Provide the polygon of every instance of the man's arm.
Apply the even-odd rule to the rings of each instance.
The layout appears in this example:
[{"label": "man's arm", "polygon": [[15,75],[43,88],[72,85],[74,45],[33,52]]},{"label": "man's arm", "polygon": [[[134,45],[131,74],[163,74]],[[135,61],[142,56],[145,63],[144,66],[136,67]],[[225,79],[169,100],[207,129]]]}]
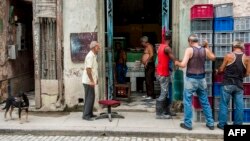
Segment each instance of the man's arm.
[{"label": "man's arm", "polygon": [[176,59],[173,53],[171,48],[169,47],[165,47],[164,52],[165,50],[165,53],[169,56],[171,60],[175,61]]},{"label": "man's arm", "polygon": [[215,61],[216,57],[209,47],[206,47],[205,50],[206,50],[206,54],[209,60]]},{"label": "man's arm", "polygon": [[184,57],[182,61],[183,62],[175,61],[175,65],[181,67],[181,68],[185,68],[186,67],[188,62],[190,58],[192,53],[192,49],[191,48],[187,48],[185,51]]},{"label": "man's arm", "polygon": [[223,63],[221,65],[218,70],[218,74],[219,73],[225,72],[224,71],[228,63],[228,61],[230,57],[230,55],[229,54],[225,55],[225,56],[223,60]]},{"label": "man's arm", "polygon": [[148,47],[149,59],[153,58],[154,54],[153,45],[152,47],[151,43],[149,49]]},{"label": "man's arm", "polygon": [[87,68],[87,70],[86,68],[87,74],[91,82],[90,86],[91,85],[95,85],[95,83],[92,76],[92,69],[91,68]]},{"label": "man's arm", "polygon": [[245,62],[246,70],[246,75],[244,76],[248,77],[246,76],[250,76],[250,57],[246,56],[245,57],[246,62],[245,60],[246,64]]}]

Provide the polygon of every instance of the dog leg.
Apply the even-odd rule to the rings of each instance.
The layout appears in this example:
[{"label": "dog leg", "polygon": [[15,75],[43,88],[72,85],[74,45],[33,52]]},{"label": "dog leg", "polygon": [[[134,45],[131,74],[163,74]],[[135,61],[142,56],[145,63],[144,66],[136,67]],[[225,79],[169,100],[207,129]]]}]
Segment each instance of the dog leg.
[{"label": "dog leg", "polygon": [[20,107],[18,110],[19,118],[20,125],[21,124],[23,124],[21,116],[22,112],[22,109]]},{"label": "dog leg", "polygon": [[25,109],[26,113],[26,122],[30,122],[28,120],[28,109]]},{"label": "dog leg", "polygon": [[8,111],[5,111],[4,117],[6,122],[7,120],[8,122],[7,115]]},{"label": "dog leg", "polygon": [[12,113],[14,108],[11,106],[10,111],[10,119],[13,120]]}]

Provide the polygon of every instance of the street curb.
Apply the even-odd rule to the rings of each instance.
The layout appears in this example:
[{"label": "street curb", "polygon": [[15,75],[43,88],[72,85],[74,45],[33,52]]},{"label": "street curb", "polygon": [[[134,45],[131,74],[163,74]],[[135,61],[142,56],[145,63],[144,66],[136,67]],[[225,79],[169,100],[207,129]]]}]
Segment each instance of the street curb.
[{"label": "street curb", "polygon": [[106,131],[100,130],[53,130],[42,130],[36,129],[38,130],[24,129],[0,129],[0,134],[15,135],[27,135],[27,134],[39,136],[39,135],[42,136],[115,136],[122,137],[120,136],[131,137],[158,137],[162,138],[163,137],[167,138],[182,137],[196,138],[203,139],[223,139],[223,135],[221,134],[212,134],[196,133],[192,133],[192,131],[190,131],[190,133],[162,132],[157,132],[137,131],[118,131],[104,130]]}]

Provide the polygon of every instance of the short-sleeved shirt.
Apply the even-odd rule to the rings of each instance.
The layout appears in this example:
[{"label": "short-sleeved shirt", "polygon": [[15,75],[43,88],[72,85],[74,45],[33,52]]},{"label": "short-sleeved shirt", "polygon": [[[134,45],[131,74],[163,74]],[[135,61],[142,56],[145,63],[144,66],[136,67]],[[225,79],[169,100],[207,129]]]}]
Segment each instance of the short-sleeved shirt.
[{"label": "short-sleeved shirt", "polygon": [[82,78],[82,83],[85,84],[90,84],[90,82],[91,82],[89,78],[86,70],[87,68],[91,68],[91,71],[94,82],[97,83],[98,75],[98,69],[97,56],[92,52],[94,51],[90,51],[87,55],[85,59],[84,66],[84,68]]}]

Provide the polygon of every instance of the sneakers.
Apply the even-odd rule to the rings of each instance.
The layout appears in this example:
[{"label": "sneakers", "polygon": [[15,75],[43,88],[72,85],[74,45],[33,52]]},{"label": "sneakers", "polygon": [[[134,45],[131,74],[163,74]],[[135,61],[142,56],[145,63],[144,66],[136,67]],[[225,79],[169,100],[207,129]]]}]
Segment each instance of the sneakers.
[{"label": "sneakers", "polygon": [[151,100],[153,98],[149,96],[150,97],[144,98],[147,100]]},{"label": "sneakers", "polygon": [[187,127],[183,122],[182,124],[181,122],[180,127],[187,130],[192,130],[192,128],[191,127]]},{"label": "sneakers", "polygon": [[210,129],[210,130],[214,130],[214,126],[210,126],[206,124],[206,127]]},{"label": "sneakers", "polygon": [[94,121],[94,119],[89,117],[84,117],[81,119],[89,121]]}]

